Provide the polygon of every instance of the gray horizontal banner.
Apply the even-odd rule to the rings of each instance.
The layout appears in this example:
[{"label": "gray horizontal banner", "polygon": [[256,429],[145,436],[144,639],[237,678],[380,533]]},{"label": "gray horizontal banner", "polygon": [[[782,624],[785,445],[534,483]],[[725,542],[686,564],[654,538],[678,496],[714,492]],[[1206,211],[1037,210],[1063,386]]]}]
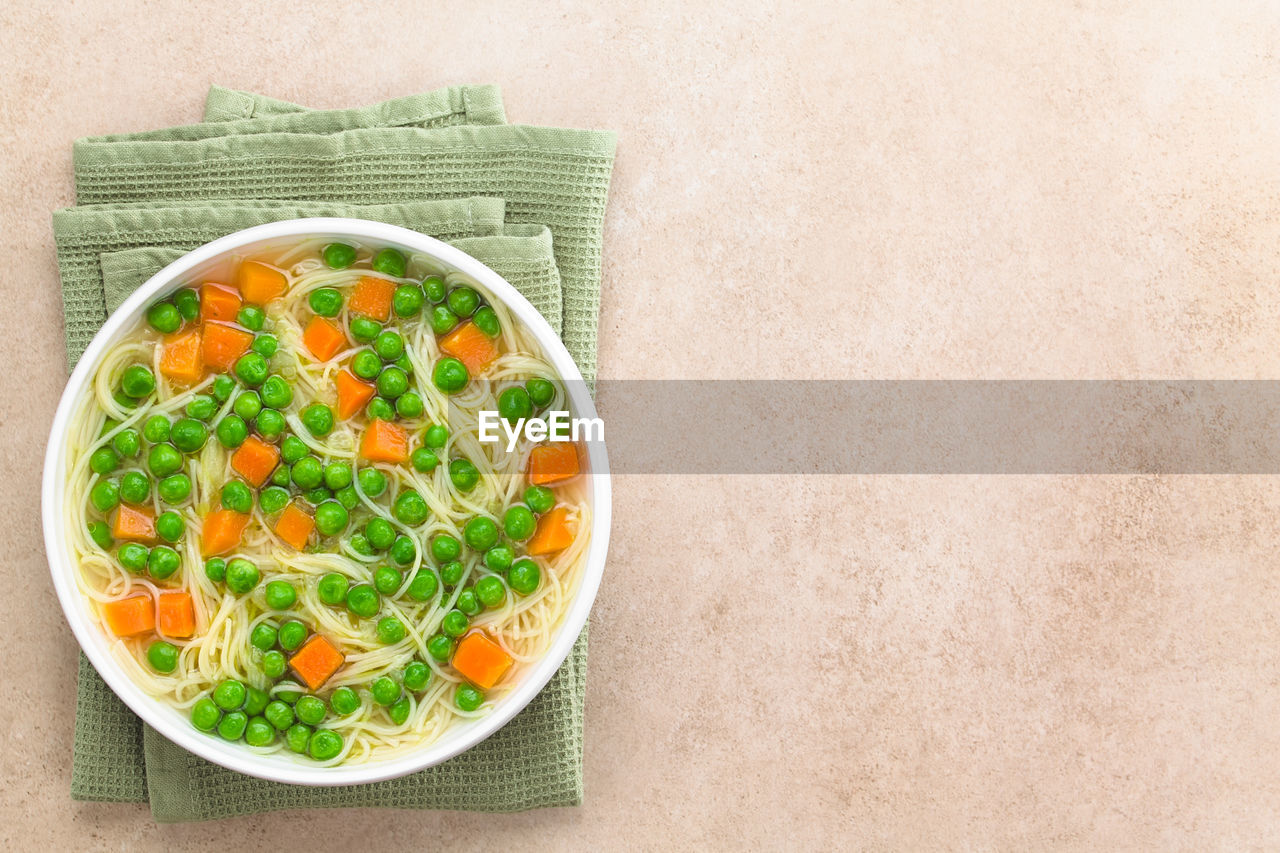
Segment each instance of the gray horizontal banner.
[{"label": "gray horizontal banner", "polygon": [[595,388],[612,472],[628,474],[1280,474],[1280,381],[1056,381],[1052,380],[810,381],[599,380]]}]

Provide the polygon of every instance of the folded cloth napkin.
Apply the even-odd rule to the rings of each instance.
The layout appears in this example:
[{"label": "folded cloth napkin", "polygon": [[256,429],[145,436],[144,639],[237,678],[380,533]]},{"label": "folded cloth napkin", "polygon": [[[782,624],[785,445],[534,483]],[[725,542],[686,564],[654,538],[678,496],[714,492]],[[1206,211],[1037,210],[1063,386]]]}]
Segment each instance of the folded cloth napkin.
[{"label": "folded cloth napkin", "polygon": [[[300,216],[347,215],[399,224],[448,240],[491,266],[515,285],[569,341],[569,315],[574,314],[575,358],[594,366],[595,316],[584,317],[583,305],[598,305],[601,220],[613,150],[612,134],[512,127],[515,153],[499,137],[487,137],[478,154],[457,139],[434,139],[465,123],[496,126],[503,120],[500,100],[492,87],[456,87],[357,110],[310,111],[281,101],[214,88],[206,108],[211,123],[127,137],[105,137],[77,143],[77,187],[80,200],[95,202],[55,214],[54,223],[63,282],[69,363],[74,364],[105,315],[161,266],[200,243],[253,224]],[[142,725],[111,692],[82,657],[79,677],[73,797],[109,801],[150,800],[157,821],[210,819],[284,808],[368,805],[501,811],[580,802],[585,631],[568,660],[535,702],[494,737],[450,762],[401,780],[347,788],[306,788],[269,783],[235,774],[190,755]],[[520,196],[522,217],[515,223],[504,194]],[[284,187],[304,187],[295,194],[318,201],[293,203]],[[566,281],[558,259],[568,260],[575,276]],[[158,186],[153,201],[135,182]],[[268,199],[254,198],[256,174]],[[476,190],[439,191],[437,183]],[[394,143],[379,140],[378,130],[395,135]],[[560,250],[561,233],[573,251]]]}]

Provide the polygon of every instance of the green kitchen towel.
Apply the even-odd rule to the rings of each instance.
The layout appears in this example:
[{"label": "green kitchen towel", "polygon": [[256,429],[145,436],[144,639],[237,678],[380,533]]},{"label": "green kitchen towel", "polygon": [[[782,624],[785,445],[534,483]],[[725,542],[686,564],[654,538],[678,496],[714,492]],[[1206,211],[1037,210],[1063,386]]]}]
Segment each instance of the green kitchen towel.
[{"label": "green kitchen towel", "polygon": [[[443,765],[399,780],[348,788],[306,788],[268,783],[244,777],[183,751],[138,721],[81,657],[72,794],[78,798],[119,801],[150,799],[154,817],[163,822],[212,819],[257,811],[310,806],[393,805],[403,807],[508,810],[577,803],[581,798],[582,700],[586,646],[585,631],[573,653],[534,703],[485,743]],[[193,247],[242,227],[299,216],[353,216],[398,224],[444,237],[498,271],[555,323],[561,300],[549,233],[543,227],[502,224],[502,200],[481,198],[389,206],[251,204],[82,207],[55,213],[55,229],[67,296],[98,300],[103,317],[155,272]],[[151,235],[168,235],[161,246],[137,246]],[[98,253],[99,275],[79,259]],[[504,781],[495,786],[493,768],[499,768]]]},{"label": "green kitchen towel", "polygon": [[[615,147],[613,133],[528,126],[460,124],[435,128],[397,126],[344,129],[350,111],[308,111],[263,116],[146,133],[78,140],[74,150],[77,199],[82,204],[200,200],[266,199],[381,204],[479,195],[505,198],[507,222],[543,225],[550,229],[563,292],[563,340],[589,383],[595,378],[603,219]],[[68,326],[92,325],[92,316],[77,314],[68,307]]]},{"label": "green kitchen towel", "polygon": [[[595,315],[585,318],[584,305],[598,305],[600,227],[613,150],[612,134],[514,127],[511,134],[478,137],[475,151],[468,150],[467,132],[503,122],[500,98],[492,87],[461,87],[357,110],[319,111],[214,87],[207,106],[212,124],[134,135],[83,140],[76,145],[77,191],[84,206],[55,216],[66,304],[68,357],[73,364],[108,310],[176,252],[256,222],[305,215],[360,215],[438,234],[488,263],[524,292],[558,329],[557,303],[567,341],[589,376],[594,374]],[[577,802],[581,795],[581,703],[586,631],[568,661],[536,702],[493,738],[460,758],[404,780],[356,789],[304,789],[250,780],[188,755],[142,727],[83,660],[79,687],[74,794],[82,799],[135,800],[150,797],[157,820],[206,819],[287,807],[361,805],[507,810]],[[431,198],[440,228],[428,227],[405,212]],[[563,277],[556,260],[567,262],[574,275]],[[528,717],[530,731],[512,728]],[[293,204],[296,199],[333,204]],[[504,191],[519,201],[504,204]],[[536,218],[544,210],[549,229]]]}]

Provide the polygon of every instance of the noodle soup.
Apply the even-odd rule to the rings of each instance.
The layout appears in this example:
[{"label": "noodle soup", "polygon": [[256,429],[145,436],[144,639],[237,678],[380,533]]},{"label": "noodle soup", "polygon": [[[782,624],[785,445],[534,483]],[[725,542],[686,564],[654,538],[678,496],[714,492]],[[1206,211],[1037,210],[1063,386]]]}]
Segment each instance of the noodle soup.
[{"label": "noodle soup", "polygon": [[89,393],[79,400],[70,423],[65,514],[78,585],[112,644],[113,656],[145,692],[185,713],[196,730],[261,753],[295,754],[298,761],[324,766],[378,761],[433,742],[459,722],[485,714],[549,648],[581,580],[592,528],[580,447],[569,441],[520,442],[513,448],[478,440],[477,423],[493,413],[510,424],[569,408],[566,391],[533,336],[479,284],[394,248],[302,239],[203,269],[175,294],[150,306],[143,321],[99,360]]}]

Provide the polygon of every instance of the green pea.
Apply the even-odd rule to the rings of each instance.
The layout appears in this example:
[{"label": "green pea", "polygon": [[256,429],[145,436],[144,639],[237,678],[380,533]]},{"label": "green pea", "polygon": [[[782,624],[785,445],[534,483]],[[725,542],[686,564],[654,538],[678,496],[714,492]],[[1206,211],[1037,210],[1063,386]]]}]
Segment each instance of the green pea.
[{"label": "green pea", "polygon": [[280,626],[278,642],[285,651],[293,651],[300,647],[308,635],[308,631],[305,625],[299,621],[290,620]]},{"label": "green pea", "polygon": [[294,605],[297,599],[296,589],[286,581],[274,580],[267,583],[265,590],[265,602],[268,608],[279,611],[286,610]]},{"label": "green pea", "polygon": [[479,481],[479,472],[475,465],[469,460],[464,458],[459,458],[451,461],[449,468],[451,482],[460,491],[465,493],[471,491]]},{"label": "green pea", "polygon": [[404,371],[397,367],[391,366],[383,370],[376,380],[377,390],[380,395],[392,399],[397,398],[408,390],[409,380]]},{"label": "green pea", "polygon": [[533,411],[533,404],[527,391],[521,387],[509,387],[501,392],[498,399],[498,410],[501,417],[510,423],[516,423],[530,417]]},{"label": "green pea", "polygon": [[455,587],[460,581],[464,572],[464,566],[460,561],[454,560],[440,565],[440,575],[442,583],[447,587]]},{"label": "green pea", "polygon": [[229,398],[234,391],[235,387],[235,381],[229,375],[221,374],[214,378],[212,386],[212,394],[219,403],[224,402]]},{"label": "green pea", "polygon": [[181,558],[177,551],[168,546],[158,545],[152,548],[147,560],[147,572],[155,579],[162,580],[172,576],[180,568]]},{"label": "green pea", "polygon": [[150,481],[145,474],[137,471],[129,471],[122,476],[119,486],[119,498],[125,502],[137,505],[146,502],[150,495]]},{"label": "green pea", "polygon": [[528,558],[522,558],[514,563],[508,571],[507,578],[508,584],[513,590],[521,595],[527,595],[533,592],[538,588],[540,581],[540,569],[534,561]]},{"label": "green pea", "polygon": [[430,275],[423,279],[422,286],[426,297],[430,302],[435,303],[441,302],[445,299],[447,290],[444,280],[438,275]]},{"label": "green pea", "polygon": [[112,445],[116,452],[122,457],[132,457],[137,455],[140,449],[141,444],[139,434],[136,429],[125,429],[118,433],[113,440]]},{"label": "green pea", "polygon": [[406,284],[396,288],[393,297],[393,308],[396,314],[401,317],[413,317],[421,312],[425,299],[424,291],[417,285],[410,285]]},{"label": "green pea", "polygon": [[395,406],[396,412],[401,418],[410,419],[420,417],[425,410],[425,406],[420,395],[413,391],[407,391],[397,397]]},{"label": "green pea", "polygon": [[429,514],[429,508],[425,501],[416,490],[410,489],[400,493],[394,502],[392,511],[395,518],[403,524],[410,526],[417,526],[425,522]]},{"label": "green pea", "polygon": [[360,503],[359,497],[354,487],[349,485],[334,492],[334,496],[340,504],[349,512],[355,509]]},{"label": "green pea", "polygon": [[255,305],[244,305],[237,314],[237,323],[246,329],[255,332],[261,331],[265,324],[265,313],[262,308]]},{"label": "green pea", "polygon": [[478,580],[475,585],[475,596],[484,608],[493,608],[501,606],[506,598],[505,586],[496,575],[488,575]]},{"label": "green pea", "polygon": [[398,590],[403,580],[401,572],[393,567],[384,565],[374,571],[374,586],[380,593],[390,596]]},{"label": "green pea", "polygon": [[315,513],[315,521],[316,527],[320,534],[326,536],[332,536],[340,534],[347,526],[349,519],[348,511],[339,503],[329,499],[318,506]]},{"label": "green pea", "polygon": [[174,304],[183,319],[189,322],[197,319],[200,311],[200,300],[196,291],[190,288],[182,288],[175,293],[173,299]]},{"label": "green pea", "polygon": [[171,504],[176,504],[186,500],[191,491],[191,480],[186,474],[178,473],[165,477],[158,482],[157,491],[162,501]]},{"label": "green pea", "polygon": [[433,382],[438,389],[448,394],[456,393],[465,387],[469,379],[467,368],[460,360],[450,357],[441,358],[436,364],[433,373]]},{"label": "green pea", "polygon": [[461,544],[457,538],[447,534],[439,534],[431,540],[431,555],[438,563],[442,563],[457,559],[461,553]]},{"label": "green pea", "polygon": [[273,625],[266,622],[258,623],[251,631],[250,636],[250,644],[254,647],[265,652],[270,650],[276,645],[278,638],[278,629]]},{"label": "green pea", "polygon": [[321,254],[324,264],[332,269],[344,269],[350,266],[355,262],[357,253],[355,248],[347,244],[341,243],[331,243],[324,247]]},{"label": "green pea", "polygon": [[389,706],[399,699],[402,693],[401,686],[395,680],[388,676],[380,676],[369,687],[375,701],[379,704]]},{"label": "green pea", "polygon": [[417,547],[413,539],[404,535],[397,536],[390,549],[389,554],[393,561],[400,565],[409,565],[414,559],[417,552]]},{"label": "green pea", "polygon": [[342,294],[334,288],[324,287],[312,291],[308,298],[309,305],[315,314],[325,317],[336,317],[342,311],[343,299]]},{"label": "green pea", "polygon": [[185,532],[185,521],[177,512],[167,511],[158,516],[155,521],[155,529],[158,537],[166,542],[175,543],[180,540]]},{"label": "green pea", "polygon": [[311,728],[301,723],[297,723],[290,727],[286,733],[286,743],[289,750],[298,754],[306,754],[312,734]]},{"label": "green pea", "polygon": [[247,715],[252,716],[260,715],[269,703],[270,699],[269,695],[265,691],[252,686],[248,686],[246,700],[243,709]]},{"label": "green pea", "polygon": [[482,693],[474,687],[466,684],[462,684],[457,687],[455,691],[455,703],[459,709],[468,712],[473,712],[480,708],[484,701],[484,697]]},{"label": "green pea", "polygon": [[431,570],[423,568],[416,572],[407,590],[408,597],[419,602],[431,600],[438,588],[438,580]]},{"label": "green pea", "polygon": [[374,396],[366,408],[366,415],[370,421],[375,420],[393,421],[395,418],[395,409],[393,404],[385,398],[380,396]]},{"label": "green pea", "polygon": [[480,298],[478,293],[472,288],[465,286],[459,286],[450,291],[447,298],[448,307],[457,315],[462,318],[470,317],[480,305]]},{"label": "green pea", "polygon": [[270,486],[260,492],[258,500],[260,508],[265,515],[272,515],[284,509],[289,500],[289,494],[287,490],[278,486]]},{"label": "green pea", "polygon": [[493,338],[497,338],[501,333],[501,324],[494,309],[488,306],[484,306],[475,312],[473,319],[474,324],[488,337]]},{"label": "green pea", "polygon": [[145,569],[150,553],[148,548],[138,543],[130,543],[122,544],[117,552],[117,559],[124,568],[134,573],[139,573]]},{"label": "green pea", "polygon": [[157,640],[149,645],[147,653],[148,662],[155,671],[162,673],[172,673],[178,666],[179,649],[169,642]]},{"label": "green pea", "polygon": [[293,401],[293,391],[289,384],[281,377],[276,374],[267,378],[263,383],[259,392],[263,405],[273,409],[284,409]]},{"label": "green pea", "polygon": [[533,404],[540,409],[550,403],[555,395],[555,387],[552,382],[540,377],[534,377],[526,381],[525,388]]},{"label": "green pea", "polygon": [[427,447],[438,449],[445,447],[448,441],[449,435],[449,431],[446,426],[438,424],[432,424],[426,431],[424,435],[424,442]]},{"label": "green pea", "polygon": [[233,413],[244,422],[252,420],[257,416],[262,409],[262,402],[258,392],[251,390],[246,390],[238,395],[233,405]]},{"label": "green pea", "polygon": [[347,685],[336,689],[330,696],[329,703],[333,712],[341,716],[345,716],[355,712],[360,706],[360,700],[357,693]]},{"label": "green pea", "polygon": [[470,617],[474,617],[480,614],[483,610],[483,606],[478,599],[472,587],[468,587],[459,594],[455,602],[455,607]]},{"label": "green pea", "polygon": [[336,491],[346,487],[352,483],[353,477],[351,466],[345,462],[332,462],[324,467],[324,482],[326,487]]},{"label": "green pea", "polygon": [[269,678],[274,680],[280,678],[286,670],[287,666],[287,660],[284,654],[278,650],[272,650],[267,652],[263,655],[262,666],[264,674]]},{"label": "green pea", "polygon": [[341,753],[343,746],[343,739],[338,733],[327,730],[316,731],[312,737],[308,746],[308,755],[313,759],[319,761],[327,761],[335,758]]},{"label": "green pea", "polygon": [[371,617],[377,613],[380,606],[380,600],[377,592],[372,586],[365,584],[359,584],[350,588],[346,598],[347,608],[356,615],[365,618]]},{"label": "green pea", "polygon": [[271,745],[276,737],[276,730],[263,716],[256,716],[249,720],[243,737],[248,745],[256,747],[263,747]]},{"label": "green pea", "polygon": [[233,368],[237,377],[248,386],[255,387],[262,385],[269,376],[269,366],[266,359],[259,353],[251,351],[240,357]]},{"label": "green pea", "polygon": [[356,342],[366,344],[372,342],[382,330],[381,324],[367,317],[356,316],[349,319],[349,329],[351,336]]},{"label": "green pea", "polygon": [[116,405],[125,410],[131,410],[137,408],[139,401],[126,395],[123,391],[118,390],[112,393],[112,398]]},{"label": "green pea", "polygon": [[184,418],[179,420],[173,425],[171,433],[171,442],[177,449],[186,453],[193,453],[199,451],[207,441],[208,432],[204,424],[197,420],[190,418]]},{"label": "green pea", "polygon": [[284,463],[291,465],[304,458],[311,452],[305,442],[295,436],[291,435],[285,438],[281,444],[281,457]]},{"label": "green pea", "polygon": [[208,697],[202,697],[193,705],[191,713],[191,722],[196,729],[203,732],[211,732],[216,728],[221,718],[221,712],[217,705]]},{"label": "green pea", "polygon": [[204,568],[206,576],[211,582],[218,583],[224,581],[226,574],[226,560],[216,557],[206,561]]},{"label": "green pea", "polygon": [[147,322],[155,329],[164,334],[169,334],[178,330],[182,323],[182,318],[177,308],[168,302],[159,302],[149,308],[147,314]]},{"label": "green pea", "polygon": [[291,476],[294,483],[300,488],[305,490],[314,489],[323,482],[323,469],[319,459],[313,456],[308,456],[293,464],[291,471]]},{"label": "green pea", "polygon": [[347,541],[350,550],[358,554],[366,556],[373,556],[374,550],[363,533],[356,533],[350,537]]},{"label": "green pea", "polygon": [[412,707],[412,703],[409,697],[403,697],[388,708],[388,715],[392,722],[397,725],[404,725],[407,721]]},{"label": "green pea", "polygon": [[411,457],[411,463],[415,470],[424,473],[429,473],[437,467],[439,460],[435,452],[427,447],[419,447],[412,452]]},{"label": "green pea", "polygon": [[227,741],[239,741],[247,726],[248,718],[246,714],[240,711],[235,711],[225,715],[219,723],[217,729],[219,735]]},{"label": "green pea", "polygon": [[395,248],[384,248],[376,253],[371,265],[374,270],[390,276],[399,278],[405,275],[407,264],[405,256]]},{"label": "green pea", "polygon": [[225,578],[228,589],[237,594],[246,594],[250,592],[257,586],[260,579],[260,573],[258,567],[247,559],[237,557],[230,560],[226,565]]},{"label": "green pea", "polygon": [[413,692],[418,692],[424,689],[431,680],[432,674],[430,667],[421,661],[415,660],[407,664],[404,671],[403,682],[405,688]]},{"label": "green pea", "polygon": [[364,528],[364,532],[371,546],[377,550],[383,551],[391,547],[396,535],[394,527],[386,519],[375,517],[369,520]]},{"label": "green pea", "polygon": [[319,581],[317,587],[317,595],[321,602],[327,605],[334,606],[343,603],[347,595],[349,582],[345,575],[335,572],[324,574]]},{"label": "green pea", "polygon": [[441,631],[449,637],[457,638],[466,632],[470,624],[470,620],[467,615],[458,609],[454,609],[446,613],[441,622]]},{"label": "green pea", "polygon": [[248,513],[252,510],[253,502],[253,493],[247,484],[239,480],[231,480],[224,484],[221,491],[220,502],[222,507],[241,513]]},{"label": "green pea", "polygon": [[157,444],[168,441],[170,434],[170,421],[163,415],[153,415],[145,423],[143,429],[143,436],[150,444]]},{"label": "green pea", "polygon": [[464,540],[471,549],[477,551],[486,551],[496,543],[498,538],[498,528],[496,523],[491,519],[481,516],[469,520],[464,528]]},{"label": "green pea", "polygon": [[401,641],[406,635],[406,629],[403,623],[397,618],[393,616],[387,616],[379,620],[376,627],[376,631],[379,641],[385,645],[392,645]]},{"label": "green pea", "polygon": [[524,493],[524,500],[526,504],[534,513],[543,514],[552,509],[556,502],[555,493],[549,488],[534,485],[527,488]]},{"label": "green pea", "polygon": [[484,563],[491,571],[502,573],[508,569],[514,560],[514,549],[505,542],[494,546],[487,551],[484,556]]},{"label": "green pea", "polygon": [[316,725],[324,720],[327,710],[322,700],[312,695],[305,695],[298,699],[293,709],[298,720],[309,725]]},{"label": "green pea", "polygon": [[190,417],[198,420],[205,421],[209,420],[217,410],[217,403],[211,395],[200,394],[193,397],[188,403],[185,409],[186,414]]},{"label": "green pea", "polygon": [[361,350],[352,357],[351,370],[358,377],[364,379],[375,379],[382,369],[382,362],[376,353],[371,350]]},{"label": "green pea", "polygon": [[442,634],[436,634],[427,642],[427,650],[431,657],[438,662],[444,663],[449,661],[453,653],[454,647],[454,642],[451,638]]},{"label": "green pea", "polygon": [[456,326],[459,319],[455,313],[446,305],[436,305],[429,314],[429,324],[434,334],[439,335],[445,335]]},{"label": "green pea", "polygon": [[233,679],[228,679],[219,683],[214,690],[212,696],[214,702],[224,711],[235,711],[242,708],[247,697],[247,688],[244,683]]},{"label": "green pea", "polygon": [[274,335],[268,334],[259,334],[255,338],[251,346],[252,351],[260,355],[265,359],[269,359],[275,355],[279,347],[278,339]]},{"label": "green pea", "polygon": [[216,435],[219,441],[225,448],[232,449],[239,447],[248,438],[248,427],[244,419],[239,414],[230,414],[220,420],[216,427]]},{"label": "green pea", "polygon": [[302,423],[313,436],[318,438],[328,435],[334,427],[334,415],[332,411],[326,404],[316,402],[312,404],[303,410],[301,417]]},{"label": "green pea", "polygon": [[256,429],[263,438],[270,440],[276,438],[284,431],[286,424],[284,416],[274,409],[263,409],[255,420]]},{"label": "green pea", "polygon": [[366,468],[359,471],[358,478],[360,489],[367,497],[378,498],[387,488],[387,479],[384,473],[374,468]]},{"label": "green pea", "polygon": [[380,333],[373,343],[373,351],[384,361],[390,362],[397,359],[404,353],[404,340],[397,332],[387,330]]},{"label": "green pea", "polygon": [[118,468],[121,460],[118,454],[109,447],[103,447],[98,449],[91,454],[89,464],[91,471],[100,475],[109,474]]},{"label": "green pea", "polygon": [[517,541],[524,541],[531,537],[535,531],[536,521],[533,513],[528,507],[520,505],[514,505],[505,512],[503,523],[505,532],[508,538]]},{"label": "green pea", "polygon": [[115,543],[109,526],[103,522],[99,521],[90,521],[87,525],[87,529],[90,536],[96,545],[104,550],[108,549]]},{"label": "green pea", "polygon": [[145,398],[155,390],[155,377],[150,369],[142,365],[131,365],[123,372],[121,380],[121,389],[125,395],[135,400]]},{"label": "green pea", "polygon": [[263,711],[263,717],[275,729],[279,731],[285,731],[295,722],[294,710],[285,702],[278,700],[272,700]]}]

